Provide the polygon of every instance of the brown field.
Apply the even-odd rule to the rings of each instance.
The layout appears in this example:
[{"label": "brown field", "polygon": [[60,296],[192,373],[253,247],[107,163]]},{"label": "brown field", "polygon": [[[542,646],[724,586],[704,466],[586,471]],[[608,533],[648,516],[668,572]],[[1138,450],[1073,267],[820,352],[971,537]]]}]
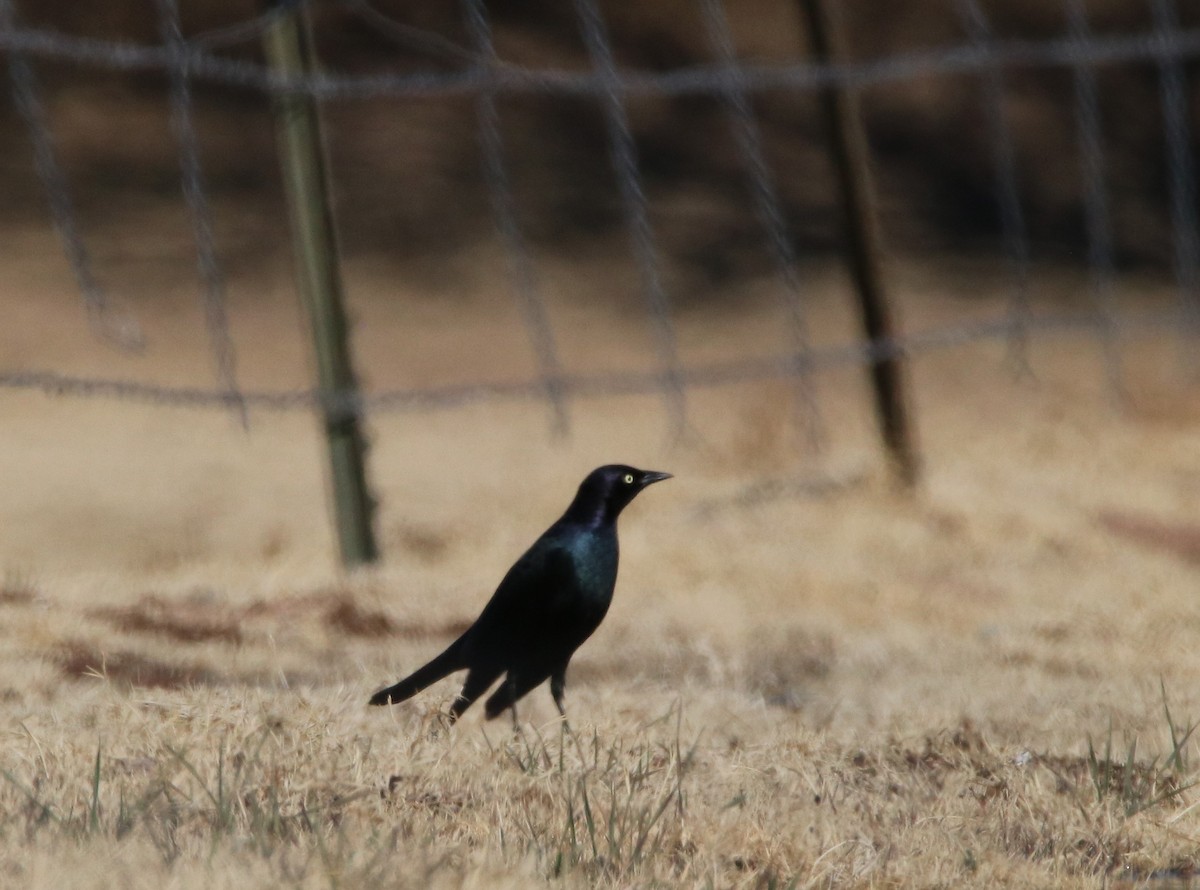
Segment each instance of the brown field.
[{"label": "brown field", "polygon": [[[1112,399],[1094,338],[1071,335],[1031,343],[1029,375],[1015,374],[1004,345],[980,344],[921,356],[912,366],[926,477],[916,494],[897,493],[881,470],[858,371],[829,371],[816,378],[827,434],[823,451],[807,453],[782,382],[692,394],[690,434],[674,441],[657,397],[579,400],[570,439],[550,438],[543,405],[499,404],[371,418],[384,564],[349,578],[336,571],[325,514],[320,445],[310,416],[252,413],[248,432],[226,413],[9,392],[0,394],[0,727],[0,885],[32,887],[529,887],[548,880],[571,886],[1167,886],[1200,869],[1200,754],[1186,732],[1200,715],[1200,395],[1184,374],[1181,344],[1164,336],[1123,342],[1126,398]],[[614,459],[672,471],[678,478],[647,492],[622,517],[623,569],[610,619],[574,660],[568,694],[574,737],[564,735],[544,689],[524,702],[521,736],[473,711],[450,732],[436,718],[456,689],[448,680],[401,707],[368,710],[366,696],[437,651],[476,614],[505,568],[563,507],[586,470]],[[187,276],[156,269],[137,218],[103,258],[147,329],[148,353],[125,358],[92,340],[46,233],[10,232],[0,295],[0,351],[7,366],[193,384],[212,377]],[[389,268],[350,262],[364,377],[372,388],[523,376],[531,370],[518,315],[503,293],[501,264],[488,252],[454,270],[454,287],[405,287]],[[623,272],[589,257],[547,266],[547,286],[570,369],[652,367],[639,304],[598,298],[632,289]],[[285,258],[236,270],[231,309],[246,387],[303,386],[307,371]],[[769,281],[743,285],[739,297],[680,315],[680,350],[686,361],[775,350],[783,341]],[[895,281],[907,324],[916,329],[999,312],[1004,285],[979,288],[977,274],[907,269]],[[812,270],[815,339],[835,343],[849,334],[839,276]],[[1045,269],[1040,285],[1066,302],[1080,285],[1074,276]],[[1151,302],[1163,285],[1129,281],[1124,296]]]}]

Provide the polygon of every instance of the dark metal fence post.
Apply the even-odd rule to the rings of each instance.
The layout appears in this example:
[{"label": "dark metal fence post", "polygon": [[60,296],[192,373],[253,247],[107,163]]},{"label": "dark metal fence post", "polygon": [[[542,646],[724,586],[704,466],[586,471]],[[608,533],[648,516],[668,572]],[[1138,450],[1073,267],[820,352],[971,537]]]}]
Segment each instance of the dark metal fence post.
[{"label": "dark metal fence post", "polygon": [[[853,92],[835,85],[821,89],[821,104],[830,143],[830,153],[841,197],[851,270],[857,288],[863,332],[874,347],[894,340],[895,328],[880,269],[880,235],[870,175],[866,145]],[[915,482],[920,470],[901,357],[892,352],[873,357],[870,368],[881,435],[897,476],[908,486]],[[814,60],[822,65],[841,61],[840,46],[824,0],[800,0]]]},{"label": "dark metal fence post", "polygon": [[[312,95],[298,90],[277,94],[275,105],[282,172],[289,205],[298,287],[307,308],[314,342],[322,414],[329,452],[332,496],[341,560],[348,567],[374,562],[379,555],[372,527],[373,501],[367,489],[365,465],[366,445],[357,410],[360,401],[349,347],[335,235],[332,220],[317,107]],[[272,0],[267,4],[278,11],[264,34],[266,56],[273,72],[280,78],[310,77],[315,67],[309,30],[302,5],[286,0]]]}]

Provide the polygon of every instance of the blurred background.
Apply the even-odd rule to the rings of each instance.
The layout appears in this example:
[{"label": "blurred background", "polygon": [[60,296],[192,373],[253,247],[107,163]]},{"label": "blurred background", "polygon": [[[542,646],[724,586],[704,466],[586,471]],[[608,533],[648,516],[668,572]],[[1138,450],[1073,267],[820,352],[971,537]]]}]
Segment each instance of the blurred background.
[{"label": "blurred background", "polygon": [[[871,449],[871,397],[859,367],[870,360],[847,271],[845,220],[802,2],[598,4],[598,25],[585,24],[591,3],[510,2],[451,4],[351,0],[307,4],[321,75],[312,83],[320,104],[356,370],[365,390],[376,462],[385,512],[400,527],[388,497],[419,452],[387,435],[388,424],[427,425],[430,413],[496,403],[509,412],[481,422],[541,448],[568,421],[572,477],[585,464],[590,423],[612,430],[595,399],[624,395],[625,438],[611,444],[652,458],[686,426],[720,461],[745,462],[748,478],[796,470],[820,450],[826,468]],[[179,432],[172,452],[162,431],[213,423],[207,458],[249,471],[254,446],[275,454],[271,424],[300,424],[318,491],[322,446],[308,423],[314,370],[304,313],[293,296],[291,250],[272,104],[262,41],[274,18],[253,2],[46,2],[2,5],[10,88],[0,93],[3,395],[53,447],[13,439],[24,466],[37,454],[57,474],[81,468],[68,497],[134,470],[82,468],[77,447],[86,416],[132,411],[108,445],[112,453],[152,454],[110,492],[85,498],[102,515],[179,513],[173,498],[151,498],[188,466],[204,492],[213,468],[186,452],[205,435]],[[1029,369],[1028,336],[1072,330],[1087,359],[1071,371],[1127,407],[1173,411],[1189,371],[1163,357],[1194,353],[1195,337],[1173,338],[1198,307],[1195,136],[1200,127],[1200,6],[1168,0],[827,1],[844,54],[832,82],[857,89],[881,236],[882,281],[898,318],[897,343],[910,351],[983,339],[1000,351],[960,372],[1004,380]],[[54,538],[44,486],[30,484],[9,496],[28,538],[9,561],[41,564],[39,539]],[[546,424],[543,381],[555,369],[572,380],[566,413]],[[599,77],[594,34],[605,35],[627,90],[609,95]],[[261,531],[265,550],[298,550],[307,533]],[[818,383],[780,384],[809,348]],[[484,69],[472,20],[489,26],[498,64]],[[222,398],[234,391],[249,399],[248,431]],[[495,142],[489,146],[481,95],[495,100]],[[718,389],[753,416],[731,420]],[[632,169],[612,150],[623,135],[630,138]],[[242,533],[196,550],[215,558]],[[182,530],[164,548],[195,555]],[[178,529],[211,528],[212,521],[187,514]],[[726,37],[740,69],[723,66]],[[1135,339],[1152,359],[1130,362]]]},{"label": "blurred background", "polygon": [[[492,237],[473,96],[466,90],[424,97],[338,97],[324,103],[343,250],[350,256],[375,253],[412,268]],[[902,254],[993,253],[1003,248],[995,194],[995,154],[981,73],[919,68],[863,90],[862,105],[889,248]],[[730,278],[763,270],[771,259],[744,188],[743,163],[717,95],[634,95],[628,104],[643,176],[664,258],[682,282],[675,298],[683,309]],[[1097,47],[1156,34],[1155,8],[1177,6],[1170,15],[1191,41],[1176,58],[1155,57],[1152,47],[1095,65],[1114,250],[1122,267],[1170,270],[1172,259],[1167,138],[1161,98],[1161,66],[1169,61],[1185,67],[1187,118],[1193,130],[1200,103],[1193,81],[1200,10],[1194,4],[1123,0],[1079,2]],[[58,148],[88,224],[111,223],[147,201],[178,199],[178,147],[170,131],[163,71],[112,71],[116,60],[101,53],[73,60],[69,51],[35,58]],[[525,235],[538,249],[568,253],[594,244],[623,223],[599,103],[531,88],[503,96],[500,109],[509,166]],[[1021,206],[1039,260],[1081,260],[1086,257],[1085,196],[1070,58],[1048,64],[1018,63],[999,69]],[[1003,45],[1044,45],[1069,38],[1069,2],[924,0],[881,5],[865,0],[831,1],[850,60],[868,62],[970,45],[978,36],[964,9],[975,7],[986,30]],[[471,65],[472,42],[459,4],[319,2],[312,10],[320,59],[329,71],[358,74],[462,71]],[[840,250],[838,206],[813,89],[770,89],[754,94],[754,109],[797,251],[806,258],[828,258]],[[206,180],[213,200],[231,200],[268,229],[279,229],[279,180],[271,119],[264,91],[216,84],[201,75],[194,84]],[[700,4],[684,0],[651,5],[601,3],[618,66],[662,72],[714,63]],[[499,1],[488,5],[498,57],[519,67],[587,71],[590,63],[571,4]],[[161,44],[156,7],[148,0],[97,5],[50,1],[19,7],[21,24],[97,41]],[[793,66],[810,58],[800,2],[729,0],[726,11],[739,59],[746,64]],[[45,197],[30,167],[29,137],[8,100],[4,106],[5,224],[45,222]],[[254,2],[182,3],[183,35],[215,34],[261,15]],[[252,28],[212,53],[261,63],[261,44]],[[232,263],[244,260],[234,245],[223,245]]]}]

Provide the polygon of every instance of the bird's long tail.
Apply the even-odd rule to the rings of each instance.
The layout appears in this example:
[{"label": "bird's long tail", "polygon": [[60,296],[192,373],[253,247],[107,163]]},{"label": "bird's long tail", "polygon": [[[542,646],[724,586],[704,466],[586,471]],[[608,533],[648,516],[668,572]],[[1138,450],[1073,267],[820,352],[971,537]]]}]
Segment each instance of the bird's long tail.
[{"label": "bird's long tail", "polygon": [[377,692],[369,699],[369,704],[377,706],[399,703],[408,699],[439,680],[464,667],[460,654],[461,640],[453,644],[442,653],[412,674],[393,685]]}]

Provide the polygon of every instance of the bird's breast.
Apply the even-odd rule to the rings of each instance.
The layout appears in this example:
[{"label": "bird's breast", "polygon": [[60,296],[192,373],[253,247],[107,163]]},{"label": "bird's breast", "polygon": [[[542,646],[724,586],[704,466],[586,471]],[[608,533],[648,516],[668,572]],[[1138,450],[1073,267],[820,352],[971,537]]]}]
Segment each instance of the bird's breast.
[{"label": "bird's breast", "polygon": [[618,550],[615,535],[594,534],[581,536],[569,542],[567,549],[570,555],[581,593],[588,599],[600,599],[607,603],[611,598],[616,582],[618,563]]}]

